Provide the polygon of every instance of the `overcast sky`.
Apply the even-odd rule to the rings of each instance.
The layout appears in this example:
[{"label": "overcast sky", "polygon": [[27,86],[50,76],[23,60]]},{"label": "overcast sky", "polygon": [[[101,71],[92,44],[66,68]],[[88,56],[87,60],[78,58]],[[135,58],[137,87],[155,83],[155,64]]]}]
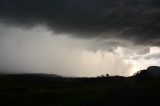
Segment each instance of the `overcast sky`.
[{"label": "overcast sky", "polygon": [[160,19],[160,0],[0,0],[0,73],[41,73],[58,74],[66,76],[96,76],[108,73],[111,75],[123,75],[123,73],[127,76],[131,75],[137,71],[146,68],[151,65],[160,65]]}]

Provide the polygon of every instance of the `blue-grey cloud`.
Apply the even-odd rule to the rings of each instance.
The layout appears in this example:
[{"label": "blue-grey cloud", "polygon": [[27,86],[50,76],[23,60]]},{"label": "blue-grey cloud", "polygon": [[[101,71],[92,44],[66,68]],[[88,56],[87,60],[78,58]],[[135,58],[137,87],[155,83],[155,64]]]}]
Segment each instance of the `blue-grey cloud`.
[{"label": "blue-grey cloud", "polygon": [[5,23],[9,25],[13,25],[27,27],[32,27],[36,25],[46,25],[50,29],[58,33],[64,33],[73,34],[75,37],[90,38],[98,37],[103,38],[110,38],[123,39],[131,41],[136,44],[145,45],[159,45],[160,37],[160,20],[159,22],[160,16],[160,0],[0,0],[0,19],[1,23]]},{"label": "blue-grey cloud", "polygon": [[145,56],[145,59],[160,59],[160,53],[157,53],[153,54]]}]

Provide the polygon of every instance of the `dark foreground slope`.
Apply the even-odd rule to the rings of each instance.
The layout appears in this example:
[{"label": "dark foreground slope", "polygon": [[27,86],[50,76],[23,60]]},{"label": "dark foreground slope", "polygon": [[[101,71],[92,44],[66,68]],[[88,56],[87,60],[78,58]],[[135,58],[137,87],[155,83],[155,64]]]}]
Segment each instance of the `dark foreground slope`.
[{"label": "dark foreground slope", "polygon": [[97,78],[66,78],[44,75],[33,75],[29,74],[31,75],[4,75],[0,76],[0,106],[100,106],[123,105],[154,105],[159,102],[160,94],[160,79],[158,78],[154,78],[147,80],[136,80],[136,77],[132,78],[115,77]]}]

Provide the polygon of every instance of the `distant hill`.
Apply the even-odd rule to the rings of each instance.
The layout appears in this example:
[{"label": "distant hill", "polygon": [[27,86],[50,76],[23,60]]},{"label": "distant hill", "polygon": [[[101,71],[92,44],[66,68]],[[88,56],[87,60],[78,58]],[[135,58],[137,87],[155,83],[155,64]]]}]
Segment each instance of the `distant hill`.
[{"label": "distant hill", "polygon": [[141,70],[134,74],[133,77],[134,78],[137,80],[142,81],[150,80],[156,78],[160,77],[160,67],[156,66],[151,66],[146,69],[142,70]]},{"label": "distant hill", "polygon": [[56,78],[64,78],[62,76],[54,74],[38,74],[32,73],[34,74],[1,74],[0,77],[0,81],[1,79],[6,80],[11,80],[22,81],[26,81],[33,82],[31,81],[36,82],[38,82],[36,81],[41,82],[51,81]]},{"label": "distant hill", "polygon": [[0,73],[1,76],[17,76],[30,77],[34,77],[38,76],[41,77],[62,77],[62,76],[55,74],[51,74],[37,73],[28,73],[18,74],[14,74],[4,73]]},{"label": "distant hill", "polygon": [[160,75],[160,67],[156,66],[151,66],[147,68],[147,71],[155,77],[159,77]]}]

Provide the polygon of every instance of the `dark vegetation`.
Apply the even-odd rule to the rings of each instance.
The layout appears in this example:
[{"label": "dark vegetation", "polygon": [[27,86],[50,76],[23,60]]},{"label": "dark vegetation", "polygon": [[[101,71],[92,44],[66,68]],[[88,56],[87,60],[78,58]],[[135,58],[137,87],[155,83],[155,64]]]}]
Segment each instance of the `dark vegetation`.
[{"label": "dark vegetation", "polygon": [[107,75],[95,78],[66,78],[55,75],[37,74],[30,74],[8,75],[2,74],[0,77],[0,106],[100,106],[123,105],[155,105],[159,103],[160,93],[160,77],[158,76],[155,77],[146,70],[142,70],[135,74],[134,76],[130,77],[111,76]]}]

